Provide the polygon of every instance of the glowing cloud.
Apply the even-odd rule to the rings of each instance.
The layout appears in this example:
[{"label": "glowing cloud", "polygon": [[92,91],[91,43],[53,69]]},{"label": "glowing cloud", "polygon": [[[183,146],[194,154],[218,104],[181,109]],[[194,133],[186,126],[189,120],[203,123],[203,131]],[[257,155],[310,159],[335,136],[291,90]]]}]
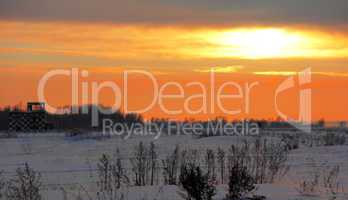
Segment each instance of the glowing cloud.
[{"label": "glowing cloud", "polygon": [[258,75],[274,76],[290,76],[298,74],[296,73],[298,72],[286,71],[266,71],[262,72],[253,72],[253,74]]},{"label": "glowing cloud", "polygon": [[[264,71],[260,72],[253,72],[254,75],[258,75],[273,76],[288,76],[297,75],[298,73],[299,72],[289,71]],[[326,72],[321,72],[317,71],[319,72],[311,72],[311,74],[316,75],[328,76],[339,77],[348,77],[348,73],[344,73]]]},{"label": "glowing cloud", "polygon": [[[152,64],[154,59],[157,63],[166,62],[170,60],[181,60],[187,63],[188,59],[209,59],[213,58],[224,59],[253,59],[286,58],[343,58],[348,57],[348,35],[335,35],[334,37],[327,33],[291,29],[271,28],[263,28],[207,29],[191,29],[176,27],[153,27],[95,24],[42,23],[0,22],[0,29],[5,31],[0,32],[0,57],[2,53],[7,58],[13,57],[26,63],[36,60],[55,60],[73,65],[78,64],[98,65],[90,58],[121,60],[128,62],[114,62],[106,63],[102,65],[129,65],[130,60],[136,60],[142,65]],[[69,63],[65,61],[74,61]]]},{"label": "glowing cloud", "polygon": [[194,72],[209,73],[209,72],[222,73],[231,73],[236,72],[244,68],[244,66],[238,65],[234,66],[218,67],[213,67],[209,69],[195,69]]}]

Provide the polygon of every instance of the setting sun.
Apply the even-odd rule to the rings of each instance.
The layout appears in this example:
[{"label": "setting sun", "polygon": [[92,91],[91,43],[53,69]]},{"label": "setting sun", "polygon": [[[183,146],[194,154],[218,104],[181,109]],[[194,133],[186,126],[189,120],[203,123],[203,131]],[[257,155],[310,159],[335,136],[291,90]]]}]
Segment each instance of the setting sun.
[{"label": "setting sun", "polygon": [[267,29],[239,29],[215,34],[207,40],[220,46],[222,51],[219,51],[220,56],[227,56],[257,59],[260,58],[283,57],[287,57],[296,56],[297,52],[301,51],[301,47],[305,46],[309,41],[306,36],[295,33],[293,33],[280,29],[271,28]]},{"label": "setting sun", "polygon": [[263,29],[259,30],[250,30],[252,31],[244,30],[238,31],[230,33],[226,33],[226,38],[222,40],[226,41],[226,45],[235,45],[239,47],[241,51],[242,56],[247,57],[253,58],[266,57],[276,57],[285,56],[290,53],[289,51],[298,47],[303,39],[299,36],[290,34],[282,30],[276,29]]}]

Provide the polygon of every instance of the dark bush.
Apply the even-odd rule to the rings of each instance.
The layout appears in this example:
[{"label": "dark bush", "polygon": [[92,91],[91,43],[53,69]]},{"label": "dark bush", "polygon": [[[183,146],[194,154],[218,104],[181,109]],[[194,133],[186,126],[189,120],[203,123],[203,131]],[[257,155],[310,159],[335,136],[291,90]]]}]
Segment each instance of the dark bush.
[{"label": "dark bush", "polygon": [[228,186],[229,186],[227,197],[228,200],[239,200],[249,193],[255,189],[255,181],[251,175],[248,172],[246,167],[237,165],[234,165],[231,169],[230,173],[229,182]]},{"label": "dark bush", "polygon": [[187,195],[186,199],[189,200],[211,200],[214,195],[216,194],[216,190],[214,185],[209,183],[208,180],[208,175],[203,175],[201,170],[200,167],[192,165],[186,165],[181,167],[181,173],[179,178],[181,185],[183,188],[187,193]]}]

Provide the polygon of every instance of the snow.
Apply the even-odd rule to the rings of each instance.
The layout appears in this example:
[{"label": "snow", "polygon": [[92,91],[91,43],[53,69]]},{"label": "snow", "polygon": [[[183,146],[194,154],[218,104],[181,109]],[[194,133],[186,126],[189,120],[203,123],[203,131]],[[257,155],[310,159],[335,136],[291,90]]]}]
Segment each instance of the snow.
[{"label": "snow", "polygon": [[[93,183],[96,177],[95,169],[97,161],[103,153],[114,154],[117,147],[125,159],[131,157],[133,148],[141,141],[147,144],[152,141],[156,144],[158,153],[161,158],[173,150],[177,144],[183,149],[197,149],[202,151],[208,148],[215,149],[219,147],[226,149],[232,144],[238,143],[245,138],[237,137],[219,136],[215,137],[199,138],[184,135],[178,136],[175,135],[169,136],[162,135],[158,140],[154,140],[154,136],[133,136],[126,140],[119,137],[114,137],[103,139],[74,139],[66,137],[64,133],[58,133],[47,135],[22,135],[18,138],[7,138],[0,139],[0,168],[4,173],[5,178],[13,178],[16,168],[22,166],[26,161],[34,169],[42,174],[43,183],[45,187],[43,192],[47,199],[58,200],[62,200],[63,196],[62,187],[67,191],[69,197],[77,195],[82,186],[90,187]],[[310,199],[317,200],[327,200],[331,197],[324,193],[320,193],[314,196],[308,196],[302,195],[296,190],[297,184],[315,169],[326,169],[336,165],[340,165],[340,180],[343,192],[337,195],[337,200],[348,200],[348,195],[344,193],[348,188],[348,146],[335,146],[327,147],[323,146],[321,147],[302,147],[291,152],[289,160],[290,170],[286,176],[272,185],[268,184],[259,185],[256,194],[264,195],[270,200],[306,200]],[[130,187],[124,190],[127,199],[146,199],[150,200],[155,199],[182,199],[179,194],[180,189],[175,186],[146,186],[144,187]],[[217,186],[218,193],[213,199],[224,199],[226,192],[226,185]]]}]

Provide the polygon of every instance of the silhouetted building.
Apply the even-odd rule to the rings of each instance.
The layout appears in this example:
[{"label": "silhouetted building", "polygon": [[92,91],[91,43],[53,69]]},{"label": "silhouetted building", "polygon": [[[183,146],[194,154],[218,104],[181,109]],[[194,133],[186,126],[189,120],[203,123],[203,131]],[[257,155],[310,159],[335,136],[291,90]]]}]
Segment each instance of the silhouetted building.
[{"label": "silhouetted building", "polygon": [[42,132],[46,130],[47,130],[48,125],[47,120],[47,114],[45,110],[45,104],[41,102],[28,102],[27,105],[27,111],[13,111],[9,113],[9,132]]}]

